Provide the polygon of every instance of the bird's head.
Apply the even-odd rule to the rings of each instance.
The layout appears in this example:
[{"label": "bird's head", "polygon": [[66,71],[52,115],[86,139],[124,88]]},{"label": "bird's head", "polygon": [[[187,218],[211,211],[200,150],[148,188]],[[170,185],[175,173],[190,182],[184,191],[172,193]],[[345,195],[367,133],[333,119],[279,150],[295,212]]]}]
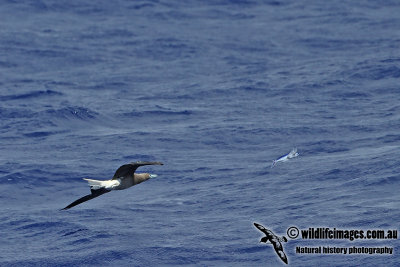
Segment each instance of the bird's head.
[{"label": "bird's head", "polygon": [[155,178],[159,175],[155,174],[149,174],[148,173],[149,177],[148,179],[153,178]]},{"label": "bird's head", "polygon": [[159,175],[147,173],[142,173],[141,175],[143,176],[145,180],[147,180],[151,178],[155,178]]},{"label": "bird's head", "polygon": [[156,174],[144,173],[135,173],[134,176],[135,184],[138,184],[147,180],[151,178],[154,178],[158,176]]}]

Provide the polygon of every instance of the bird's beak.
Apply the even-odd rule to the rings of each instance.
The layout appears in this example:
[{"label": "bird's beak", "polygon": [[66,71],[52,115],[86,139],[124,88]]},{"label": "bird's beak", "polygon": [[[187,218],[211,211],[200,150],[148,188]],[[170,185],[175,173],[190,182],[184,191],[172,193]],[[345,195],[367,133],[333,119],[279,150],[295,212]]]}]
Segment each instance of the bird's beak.
[{"label": "bird's beak", "polygon": [[155,178],[159,175],[154,174],[150,174],[150,178]]}]

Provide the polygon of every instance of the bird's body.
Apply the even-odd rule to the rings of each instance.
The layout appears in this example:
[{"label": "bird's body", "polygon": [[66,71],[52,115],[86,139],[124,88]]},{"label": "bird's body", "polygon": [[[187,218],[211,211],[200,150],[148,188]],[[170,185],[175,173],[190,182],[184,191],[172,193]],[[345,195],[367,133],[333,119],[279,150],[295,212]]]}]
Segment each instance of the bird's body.
[{"label": "bird's body", "polygon": [[268,241],[273,245],[274,249],[283,262],[287,263],[288,265],[288,260],[285,253],[284,254],[282,243],[280,242],[287,242],[286,236],[281,238],[275,235],[272,231],[257,223],[254,223],[257,229],[258,229],[264,233],[266,237],[261,238],[260,242],[267,243]]},{"label": "bird's body", "polygon": [[143,173],[139,174],[134,173],[133,176],[132,176],[122,179],[119,178],[117,179],[110,180],[110,183],[114,185],[114,190],[123,190],[138,184],[147,180],[151,178],[154,178],[158,176],[154,174]]},{"label": "bird's body", "polygon": [[91,194],[83,197],[75,201],[63,209],[63,210],[71,208],[77,205],[106,193],[107,193],[113,190],[123,190],[138,184],[147,180],[153,178],[157,177],[157,175],[146,173],[141,173],[139,174],[135,173],[136,169],[141,166],[150,165],[164,165],[160,162],[133,162],[120,166],[115,173],[112,179],[103,181],[84,178],[84,180],[88,181],[91,190]]}]

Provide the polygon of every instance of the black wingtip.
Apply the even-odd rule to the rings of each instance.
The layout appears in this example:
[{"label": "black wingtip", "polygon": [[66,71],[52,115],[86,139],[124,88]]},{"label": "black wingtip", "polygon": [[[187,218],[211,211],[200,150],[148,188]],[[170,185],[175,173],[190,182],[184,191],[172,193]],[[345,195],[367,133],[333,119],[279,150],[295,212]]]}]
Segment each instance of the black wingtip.
[{"label": "black wingtip", "polygon": [[97,190],[92,190],[92,193],[89,195],[84,196],[73,202],[61,210],[64,210],[69,209],[82,203],[97,197],[103,194],[110,192],[111,191],[104,188]]},{"label": "black wingtip", "polygon": [[265,227],[258,223],[255,222],[253,223],[256,228],[260,230],[261,230],[260,227],[265,228]]},{"label": "black wingtip", "polygon": [[59,210],[62,211],[67,210],[81,203],[76,203],[76,201],[67,206]]}]

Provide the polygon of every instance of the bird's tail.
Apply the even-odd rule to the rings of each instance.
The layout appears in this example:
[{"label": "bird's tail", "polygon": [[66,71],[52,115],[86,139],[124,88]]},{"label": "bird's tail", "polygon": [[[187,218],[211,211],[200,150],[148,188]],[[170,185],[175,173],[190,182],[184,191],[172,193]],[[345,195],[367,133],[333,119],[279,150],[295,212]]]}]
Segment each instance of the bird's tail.
[{"label": "bird's tail", "polygon": [[85,179],[88,183],[91,189],[98,190],[96,189],[104,188],[103,184],[102,183],[103,181],[96,180],[85,178],[83,178],[84,181]]}]

